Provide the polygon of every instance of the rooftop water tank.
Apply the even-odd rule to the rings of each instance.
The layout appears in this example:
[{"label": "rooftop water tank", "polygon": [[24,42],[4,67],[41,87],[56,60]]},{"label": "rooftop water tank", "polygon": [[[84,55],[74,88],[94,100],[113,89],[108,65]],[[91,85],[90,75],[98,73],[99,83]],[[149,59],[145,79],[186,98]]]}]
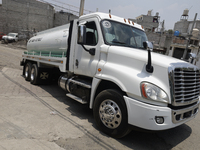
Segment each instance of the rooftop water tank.
[{"label": "rooftop water tank", "polygon": [[179,36],[180,33],[177,29],[174,33],[174,36]]},{"label": "rooftop water tank", "polygon": [[194,37],[198,37],[199,31],[197,28],[194,28],[192,32],[192,36]]},{"label": "rooftop water tank", "polygon": [[186,8],[183,12],[183,15],[181,16],[188,16],[188,14],[189,10],[187,9]]}]

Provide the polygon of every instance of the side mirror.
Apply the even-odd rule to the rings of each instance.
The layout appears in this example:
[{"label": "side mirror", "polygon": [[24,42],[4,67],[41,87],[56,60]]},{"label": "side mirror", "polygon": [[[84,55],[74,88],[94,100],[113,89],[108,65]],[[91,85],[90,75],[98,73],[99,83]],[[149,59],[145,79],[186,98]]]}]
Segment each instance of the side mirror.
[{"label": "side mirror", "polygon": [[153,48],[153,44],[151,42],[147,41],[142,43],[144,44],[143,45],[144,49],[151,50],[152,52]]},{"label": "side mirror", "polygon": [[194,53],[190,53],[190,58],[195,59],[197,58],[197,55]]},{"label": "side mirror", "polygon": [[79,25],[78,28],[78,44],[84,45],[86,42],[86,26],[84,25]]},{"label": "side mirror", "polygon": [[192,65],[193,63],[193,62],[196,58],[197,60],[197,55],[195,53],[191,53],[189,54],[190,58],[189,56],[189,61]]}]

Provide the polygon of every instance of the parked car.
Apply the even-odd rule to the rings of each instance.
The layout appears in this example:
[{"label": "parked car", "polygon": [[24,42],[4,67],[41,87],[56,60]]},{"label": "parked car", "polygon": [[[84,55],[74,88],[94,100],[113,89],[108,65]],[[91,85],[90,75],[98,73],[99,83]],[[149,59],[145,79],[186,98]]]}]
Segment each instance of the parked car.
[{"label": "parked car", "polygon": [[18,33],[9,33],[9,34],[2,37],[2,41],[3,40],[6,42],[14,42],[18,41]]},{"label": "parked car", "polygon": [[0,32],[0,40],[2,40],[2,37],[6,35],[7,34],[5,34],[2,32]]}]

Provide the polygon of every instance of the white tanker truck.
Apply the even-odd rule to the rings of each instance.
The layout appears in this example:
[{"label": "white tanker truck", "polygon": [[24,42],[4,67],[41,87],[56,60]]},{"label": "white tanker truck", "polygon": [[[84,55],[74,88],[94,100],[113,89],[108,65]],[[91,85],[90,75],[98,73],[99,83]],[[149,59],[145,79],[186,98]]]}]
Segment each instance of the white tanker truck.
[{"label": "white tanker truck", "polygon": [[197,115],[199,108],[200,72],[196,66],[183,61],[166,56],[151,52],[153,48],[151,43],[147,41],[146,34],[141,26],[129,20],[118,17],[110,14],[98,13],[94,13],[82,16],[78,19],[72,21],[68,24],[38,33],[28,41],[27,50],[23,54],[21,64],[23,66],[23,74],[26,80],[31,82],[31,84],[40,84],[45,81],[49,83],[51,78],[59,75],[58,82],[59,86],[66,91],[67,96],[83,104],[88,104],[90,109],[93,109],[93,114],[97,125],[102,131],[111,136],[117,138],[123,137],[131,131],[132,127],[137,127],[149,130],[163,130],[172,128],[180,125],[192,119]]}]

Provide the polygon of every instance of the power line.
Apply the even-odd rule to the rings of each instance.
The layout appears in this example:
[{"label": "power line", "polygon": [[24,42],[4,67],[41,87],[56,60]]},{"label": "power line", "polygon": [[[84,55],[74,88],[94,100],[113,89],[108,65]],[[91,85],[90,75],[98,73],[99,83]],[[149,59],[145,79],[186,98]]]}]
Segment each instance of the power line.
[{"label": "power line", "polygon": [[37,0],[43,2],[47,4],[49,4],[55,7],[60,9],[61,10],[66,10],[70,12],[72,12],[76,14],[80,13],[77,11],[72,10],[58,5],[51,3],[48,2],[43,0]]}]

